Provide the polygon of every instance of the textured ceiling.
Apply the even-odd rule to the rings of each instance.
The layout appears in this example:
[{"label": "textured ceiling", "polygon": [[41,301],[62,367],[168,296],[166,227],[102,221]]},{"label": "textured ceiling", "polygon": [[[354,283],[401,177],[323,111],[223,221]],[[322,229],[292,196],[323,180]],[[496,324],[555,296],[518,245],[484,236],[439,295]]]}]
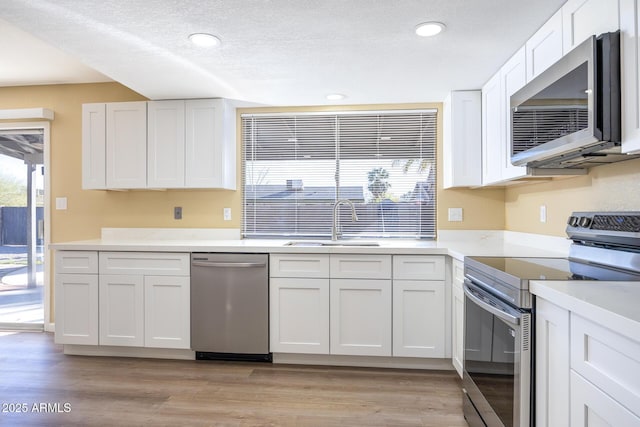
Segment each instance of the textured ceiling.
[{"label": "textured ceiling", "polygon": [[[104,81],[105,75],[152,99],[210,97],[225,97],[271,105],[303,105],[336,103],[325,99],[327,93],[344,93],[348,98],[337,103],[351,104],[442,101],[449,91],[478,88],[563,4],[564,0],[210,0],[110,0],[98,1],[76,0],[2,0],[0,18],[37,37],[66,56],[97,71],[93,81]],[[0,85],[56,83],[65,79],[38,74],[22,80],[4,74],[4,59],[0,69]],[[192,32],[210,32],[222,38],[221,48],[203,49],[191,45],[186,37]],[[413,29],[418,23],[432,20],[447,24],[445,32],[431,39],[416,37]],[[7,29],[0,24],[0,40]],[[17,39],[12,45],[21,46]]]}]

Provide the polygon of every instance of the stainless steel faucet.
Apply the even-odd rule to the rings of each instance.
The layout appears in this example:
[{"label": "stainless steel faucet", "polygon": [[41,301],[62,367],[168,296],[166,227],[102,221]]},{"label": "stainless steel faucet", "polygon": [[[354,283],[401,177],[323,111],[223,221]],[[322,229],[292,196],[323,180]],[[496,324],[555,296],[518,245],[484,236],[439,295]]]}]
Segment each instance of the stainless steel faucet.
[{"label": "stainless steel faucet", "polygon": [[331,238],[332,241],[336,241],[341,233],[338,232],[339,226],[339,221],[338,208],[341,204],[345,203],[350,205],[352,213],[352,221],[359,221],[356,213],[355,206],[351,200],[347,199],[340,199],[335,202],[333,209],[332,237]]}]

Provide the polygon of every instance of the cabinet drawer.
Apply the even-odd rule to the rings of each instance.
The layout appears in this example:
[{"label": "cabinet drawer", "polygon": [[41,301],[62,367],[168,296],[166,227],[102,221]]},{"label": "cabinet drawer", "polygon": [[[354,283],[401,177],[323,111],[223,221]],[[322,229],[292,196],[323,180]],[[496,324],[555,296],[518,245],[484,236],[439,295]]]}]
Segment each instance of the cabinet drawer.
[{"label": "cabinet drawer", "polygon": [[288,277],[299,278],[303,277],[316,278],[329,278],[329,255],[322,254],[318,255],[298,254],[272,254],[270,257],[270,277]]},{"label": "cabinet drawer", "polygon": [[56,251],[55,260],[55,272],[58,274],[98,274],[98,253],[95,251]]},{"label": "cabinet drawer", "polygon": [[330,259],[330,264],[331,278],[378,279],[391,279],[391,255],[332,255]]},{"label": "cabinet drawer", "polygon": [[640,408],[640,343],[572,313],[571,318],[571,368],[604,391],[627,408]]},{"label": "cabinet drawer", "polygon": [[443,256],[393,256],[393,278],[405,280],[445,280],[445,261]]},{"label": "cabinet drawer", "polygon": [[159,253],[137,252],[100,252],[99,255],[100,269],[99,267],[100,274],[130,274],[153,275],[190,276],[190,253]]}]

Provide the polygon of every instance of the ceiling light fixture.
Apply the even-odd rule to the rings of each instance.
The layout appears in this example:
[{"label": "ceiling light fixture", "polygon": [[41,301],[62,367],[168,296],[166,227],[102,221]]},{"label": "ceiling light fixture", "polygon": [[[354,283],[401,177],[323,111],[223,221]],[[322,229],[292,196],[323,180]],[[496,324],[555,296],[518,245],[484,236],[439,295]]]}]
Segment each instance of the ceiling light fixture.
[{"label": "ceiling light fixture", "polygon": [[333,93],[335,94],[330,94],[326,95],[326,99],[328,100],[332,100],[332,101],[345,99],[346,97],[345,95],[337,93]]},{"label": "ceiling light fixture", "polygon": [[415,27],[415,31],[418,36],[425,37],[429,37],[434,36],[442,32],[446,27],[443,23],[439,22],[431,21],[433,22],[427,22],[419,24]]},{"label": "ceiling light fixture", "polygon": [[213,47],[221,45],[221,40],[217,36],[207,33],[194,33],[189,36],[189,40],[195,45],[201,47]]}]

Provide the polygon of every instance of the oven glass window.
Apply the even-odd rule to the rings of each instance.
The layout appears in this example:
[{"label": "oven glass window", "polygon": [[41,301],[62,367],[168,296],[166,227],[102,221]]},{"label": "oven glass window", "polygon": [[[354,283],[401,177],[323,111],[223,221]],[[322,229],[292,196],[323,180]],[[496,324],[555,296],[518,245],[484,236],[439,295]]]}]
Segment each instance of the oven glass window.
[{"label": "oven glass window", "polygon": [[491,408],[501,420],[505,426],[513,426],[515,365],[514,361],[516,333],[511,326],[466,298],[465,303],[465,369],[484,397]]}]

